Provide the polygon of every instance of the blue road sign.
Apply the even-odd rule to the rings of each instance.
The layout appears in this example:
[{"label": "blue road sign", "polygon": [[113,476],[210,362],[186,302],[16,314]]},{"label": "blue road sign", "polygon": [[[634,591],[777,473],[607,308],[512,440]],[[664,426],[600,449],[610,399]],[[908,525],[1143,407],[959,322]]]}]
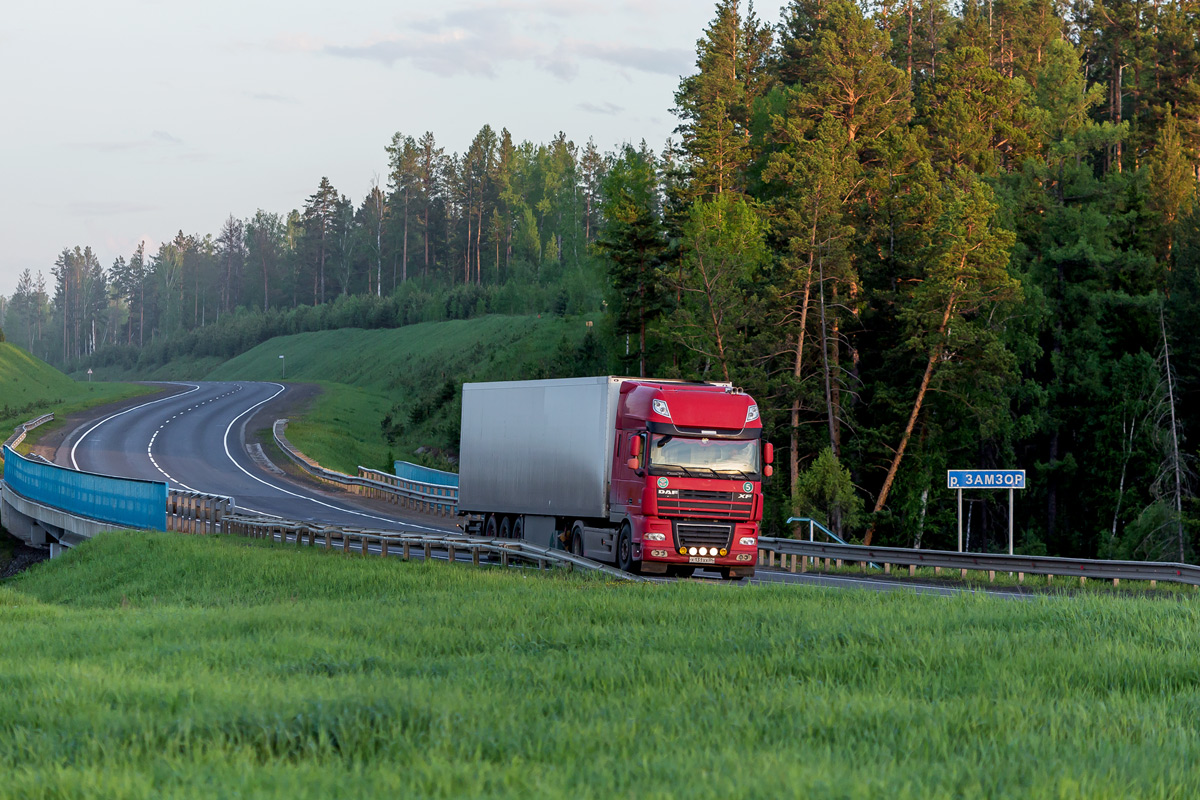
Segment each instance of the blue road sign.
[{"label": "blue road sign", "polygon": [[951,489],[1025,489],[1025,470],[948,470],[947,487]]}]

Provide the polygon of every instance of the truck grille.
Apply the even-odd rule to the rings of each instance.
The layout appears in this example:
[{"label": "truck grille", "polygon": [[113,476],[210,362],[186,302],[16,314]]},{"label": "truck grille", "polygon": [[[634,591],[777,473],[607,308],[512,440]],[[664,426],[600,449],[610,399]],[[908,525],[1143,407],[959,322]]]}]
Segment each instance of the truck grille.
[{"label": "truck grille", "polygon": [[676,546],[680,548],[695,546],[720,547],[728,547],[732,530],[732,525],[717,525],[694,523],[684,523],[680,522],[675,525],[675,538]]},{"label": "truck grille", "polygon": [[664,497],[661,489],[658,499],[658,507],[659,515],[665,517],[683,517],[745,520],[750,518],[753,508],[753,498],[737,499],[737,495],[732,492],[681,489],[672,491],[673,495]]}]

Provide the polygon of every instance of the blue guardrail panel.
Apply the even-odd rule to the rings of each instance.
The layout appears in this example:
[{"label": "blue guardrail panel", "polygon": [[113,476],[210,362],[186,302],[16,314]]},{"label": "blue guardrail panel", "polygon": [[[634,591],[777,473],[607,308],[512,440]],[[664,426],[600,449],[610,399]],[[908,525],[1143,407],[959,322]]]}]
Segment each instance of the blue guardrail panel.
[{"label": "blue guardrail panel", "polygon": [[457,487],[459,483],[459,474],[434,469],[402,461],[394,461],[394,474],[402,479],[442,486],[450,486]]},{"label": "blue guardrail panel", "polygon": [[127,479],[76,471],[27,459],[6,447],[4,479],[13,490],[27,499],[81,516],[126,527],[165,531],[168,483]]}]

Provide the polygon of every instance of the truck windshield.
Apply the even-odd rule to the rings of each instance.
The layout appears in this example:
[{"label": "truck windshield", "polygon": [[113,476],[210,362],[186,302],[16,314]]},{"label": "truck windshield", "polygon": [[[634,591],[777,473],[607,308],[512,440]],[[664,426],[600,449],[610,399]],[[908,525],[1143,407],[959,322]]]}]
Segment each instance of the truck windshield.
[{"label": "truck windshield", "polygon": [[759,472],[759,440],[734,440],[681,437],[669,435],[655,434],[652,439],[649,464],[651,471],[685,473],[708,476],[714,474],[738,477],[749,477]]}]

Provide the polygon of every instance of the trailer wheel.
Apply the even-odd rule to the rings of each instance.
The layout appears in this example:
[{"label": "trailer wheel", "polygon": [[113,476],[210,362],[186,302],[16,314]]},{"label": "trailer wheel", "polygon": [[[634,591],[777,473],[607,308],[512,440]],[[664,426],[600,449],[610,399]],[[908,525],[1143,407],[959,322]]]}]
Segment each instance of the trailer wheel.
[{"label": "trailer wheel", "polygon": [[499,527],[499,537],[503,539],[507,539],[511,538],[512,530],[512,518],[508,516],[504,516],[501,521]]},{"label": "trailer wheel", "polygon": [[495,514],[489,514],[486,519],[483,534],[485,537],[492,538],[496,538],[498,533],[498,526]]},{"label": "trailer wheel", "polygon": [[572,530],[570,542],[570,552],[575,555],[583,557],[584,553],[582,531],[581,526],[577,524]]},{"label": "trailer wheel", "polygon": [[523,539],[523,516],[519,516],[514,519],[512,530],[512,538],[518,540]]},{"label": "trailer wheel", "polygon": [[616,565],[621,571],[631,572],[635,569],[632,554],[632,535],[629,523],[625,521],[622,525],[618,534],[616,550]]}]

